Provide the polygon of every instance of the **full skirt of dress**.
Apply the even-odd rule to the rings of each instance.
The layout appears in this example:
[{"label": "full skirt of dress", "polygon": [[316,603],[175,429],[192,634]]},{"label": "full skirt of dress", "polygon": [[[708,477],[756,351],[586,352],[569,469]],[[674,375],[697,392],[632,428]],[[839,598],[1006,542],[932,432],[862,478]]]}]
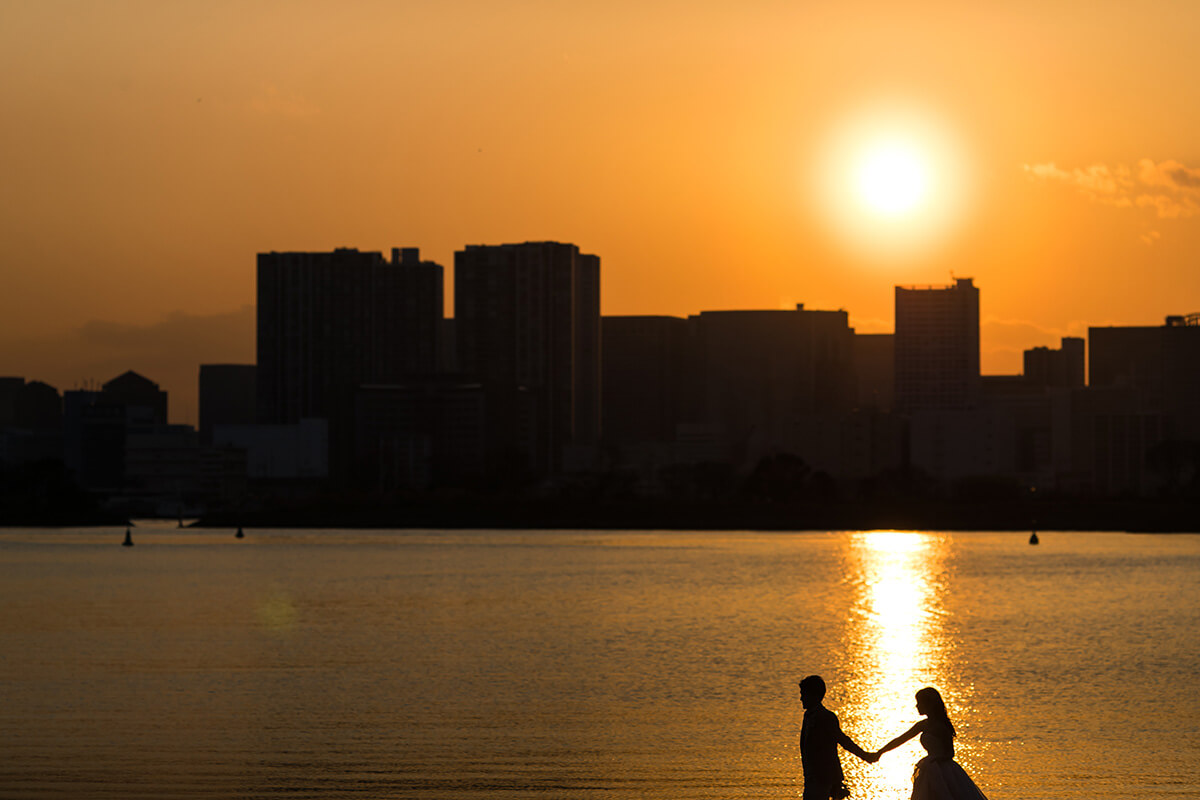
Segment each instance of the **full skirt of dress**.
[{"label": "full skirt of dress", "polygon": [[914,772],[912,800],[987,800],[985,796],[959,764],[950,758],[925,757],[918,762]]}]

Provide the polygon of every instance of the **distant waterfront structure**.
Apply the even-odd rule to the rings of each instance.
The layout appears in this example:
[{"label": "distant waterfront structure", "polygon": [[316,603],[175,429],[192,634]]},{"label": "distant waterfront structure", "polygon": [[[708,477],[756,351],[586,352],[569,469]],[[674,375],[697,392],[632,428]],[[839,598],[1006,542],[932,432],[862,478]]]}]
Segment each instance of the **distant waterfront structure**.
[{"label": "distant waterfront structure", "polygon": [[17,425],[17,411],[18,397],[25,384],[25,379],[21,377],[0,377],[0,428]]},{"label": "distant waterfront structure", "polygon": [[168,411],[168,393],[160,389],[157,383],[135,372],[130,370],[103,384],[101,392],[101,399],[104,404],[123,407],[129,410],[130,418],[135,419],[141,424],[167,425]]},{"label": "distant waterfront structure", "polygon": [[113,494],[120,493],[129,488],[128,459],[131,437],[167,428],[168,395],[155,382],[133,371],[127,371],[102,385],[101,391],[71,390],[63,393],[63,454],[65,464],[84,488]]},{"label": "distant waterfront structure", "polygon": [[41,381],[28,381],[18,392],[16,407],[16,425],[35,431],[61,433],[62,419],[62,399],[57,389]]},{"label": "distant waterfront structure", "polygon": [[26,381],[20,377],[0,377],[0,466],[11,466],[40,461],[63,459],[62,416],[62,398],[54,387],[40,381]]},{"label": "distant waterfront structure", "polygon": [[213,425],[240,425],[253,424],[257,419],[256,398],[257,366],[252,364],[201,364],[199,370],[199,432],[201,445],[211,444]]},{"label": "distant waterfront structure", "polygon": [[420,259],[417,248],[393,249],[390,262],[381,253],[345,248],[327,252],[259,253],[257,260],[257,417],[260,424],[295,425],[305,418],[328,419],[330,472],[340,479],[350,474],[354,437],[354,397],[360,385],[396,382],[415,374],[432,374],[437,368],[439,326],[442,319],[443,267]]},{"label": "distant waterfront structure", "polygon": [[919,409],[968,409],[978,406],[980,395],[979,291],[970,278],[960,278],[950,286],[907,287],[897,286],[895,290],[895,404],[900,412],[909,412]]},{"label": "distant waterfront structure", "polygon": [[531,394],[535,410],[536,442],[534,472],[555,474],[573,462],[585,461],[599,441],[601,422],[601,374],[600,257],[581,253],[577,245],[554,242],[528,242],[519,244],[470,245],[455,254],[455,327],[459,369],[483,382],[490,396],[523,389]]}]

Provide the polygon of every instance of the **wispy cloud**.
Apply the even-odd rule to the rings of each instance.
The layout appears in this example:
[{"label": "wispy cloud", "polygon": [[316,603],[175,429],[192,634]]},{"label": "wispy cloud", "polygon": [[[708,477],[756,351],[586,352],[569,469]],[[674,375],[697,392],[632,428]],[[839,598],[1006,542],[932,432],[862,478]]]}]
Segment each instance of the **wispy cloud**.
[{"label": "wispy cloud", "polygon": [[[1072,186],[1093,202],[1116,207],[1153,210],[1158,219],[1179,219],[1200,215],[1200,168],[1189,167],[1175,160],[1156,162],[1151,159],[1141,159],[1134,169],[1122,163],[1116,165],[1096,164],[1064,170],[1054,163],[1023,165],[1024,172],[1034,180],[1061,183]],[[1141,240],[1150,246],[1162,236],[1156,230],[1141,235]]]},{"label": "wispy cloud", "polygon": [[1067,170],[1058,167],[1054,162],[1044,164],[1024,165],[1025,172],[1038,179],[1066,183],[1075,187],[1096,202],[1126,207],[1133,205],[1129,195],[1135,184],[1131,171],[1128,167],[1121,165],[1111,167],[1101,164]]}]

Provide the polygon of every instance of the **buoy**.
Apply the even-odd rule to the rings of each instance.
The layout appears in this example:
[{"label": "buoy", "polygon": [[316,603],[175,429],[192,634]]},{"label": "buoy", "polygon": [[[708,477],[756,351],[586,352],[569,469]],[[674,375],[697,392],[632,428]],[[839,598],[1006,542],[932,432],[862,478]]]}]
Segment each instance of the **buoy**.
[{"label": "buoy", "polygon": [[127,547],[130,547],[134,545],[131,534],[131,530],[127,527],[124,540],[122,544]]},{"label": "buoy", "polygon": [[235,538],[241,539],[245,537],[244,536],[243,528],[240,525],[235,535]]},{"label": "buoy", "polygon": [[1035,530],[1031,535],[1029,539],[1029,545],[1035,545],[1039,544],[1039,539],[1037,534]]}]

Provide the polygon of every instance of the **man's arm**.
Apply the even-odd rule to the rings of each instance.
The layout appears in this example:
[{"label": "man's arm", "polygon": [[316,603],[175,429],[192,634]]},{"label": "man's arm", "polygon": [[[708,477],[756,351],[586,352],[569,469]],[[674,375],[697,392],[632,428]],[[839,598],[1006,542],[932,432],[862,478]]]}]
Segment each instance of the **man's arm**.
[{"label": "man's arm", "polygon": [[847,735],[839,729],[837,739],[838,743],[845,749],[866,762],[873,763],[878,760],[878,756],[872,753],[868,753],[860,747]]},{"label": "man's arm", "polygon": [[835,740],[845,749],[861,759],[869,763],[873,763],[878,760],[878,756],[867,752],[860,747],[846,734],[840,729],[840,722],[834,714],[833,716],[833,722],[835,729]]}]

